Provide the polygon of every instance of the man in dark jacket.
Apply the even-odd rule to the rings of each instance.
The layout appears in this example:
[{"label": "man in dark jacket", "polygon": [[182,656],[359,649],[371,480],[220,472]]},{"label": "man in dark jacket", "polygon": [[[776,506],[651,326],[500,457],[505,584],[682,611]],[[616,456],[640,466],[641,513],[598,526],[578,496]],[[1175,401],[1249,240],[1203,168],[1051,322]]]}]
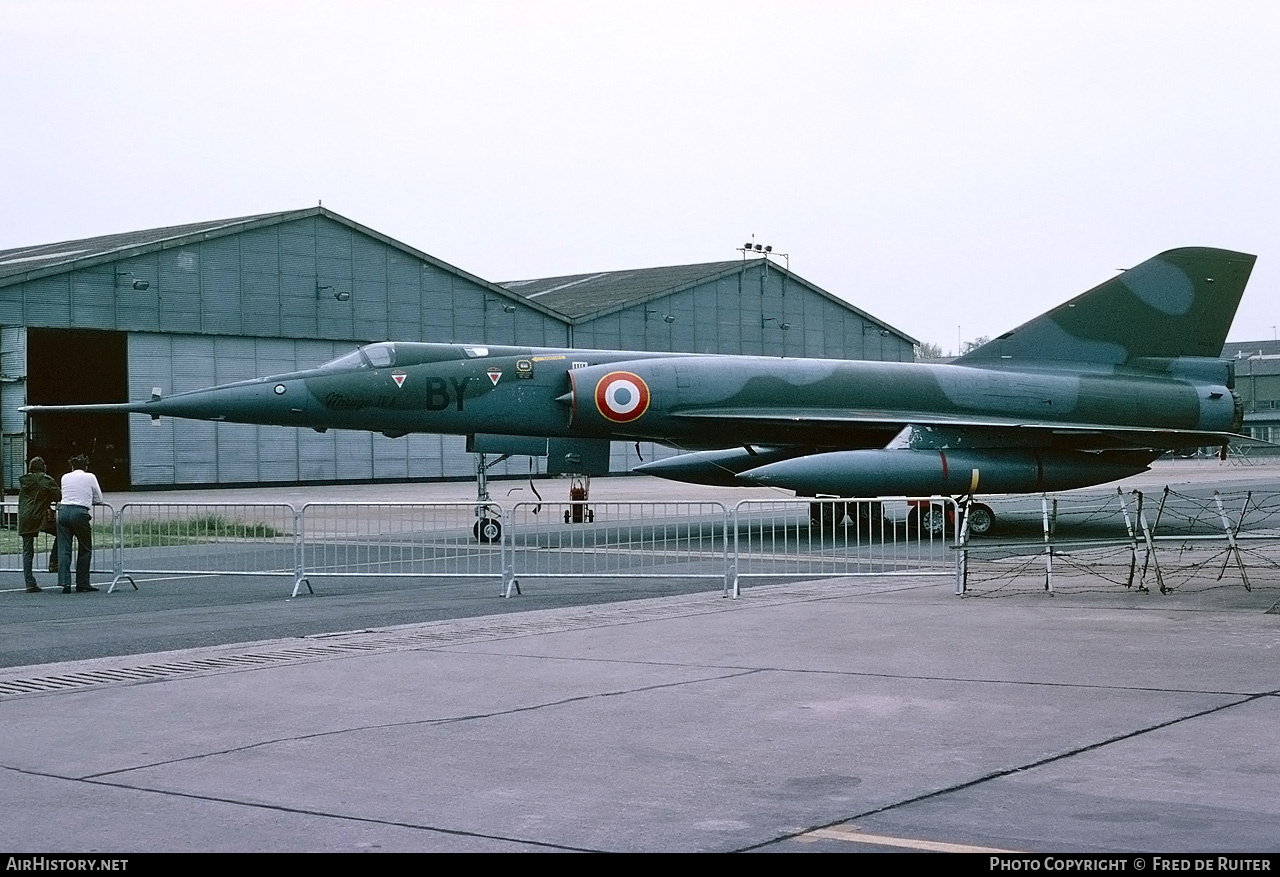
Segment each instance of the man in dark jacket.
[{"label": "man in dark jacket", "polygon": [[[33,593],[41,591],[33,575],[34,541],[37,534],[45,530],[50,504],[61,499],[60,487],[47,473],[45,461],[37,455],[30,460],[28,473],[20,477],[18,528],[23,541],[23,570],[27,593]],[[50,547],[50,558],[57,558],[55,534],[55,542]]]}]

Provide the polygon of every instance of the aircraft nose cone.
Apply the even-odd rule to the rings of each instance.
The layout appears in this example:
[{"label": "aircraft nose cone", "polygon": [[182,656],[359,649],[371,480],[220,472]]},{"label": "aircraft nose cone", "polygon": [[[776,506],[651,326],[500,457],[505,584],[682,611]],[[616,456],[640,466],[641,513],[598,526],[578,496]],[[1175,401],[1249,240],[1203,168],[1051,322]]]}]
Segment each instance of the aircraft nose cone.
[{"label": "aircraft nose cone", "polygon": [[227,420],[238,422],[287,424],[291,422],[300,422],[307,409],[308,394],[302,380],[278,380],[269,378],[177,394],[148,403],[145,412],[156,416],[174,416],[216,421]]}]

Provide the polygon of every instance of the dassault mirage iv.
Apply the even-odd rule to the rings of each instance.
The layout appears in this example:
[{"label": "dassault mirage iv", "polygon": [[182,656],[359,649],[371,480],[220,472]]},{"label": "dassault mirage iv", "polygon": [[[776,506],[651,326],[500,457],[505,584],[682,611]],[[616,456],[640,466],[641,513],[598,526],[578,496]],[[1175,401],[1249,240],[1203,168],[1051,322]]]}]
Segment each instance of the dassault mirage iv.
[{"label": "dassault mirage iv", "polygon": [[396,437],[410,432],[656,441],[688,452],[639,466],[640,472],[699,484],[776,486],[804,496],[973,495],[1051,491],[1099,484],[1142,472],[1163,452],[1237,442],[1243,417],[1231,362],[1218,358],[1256,257],[1218,249],[1182,247],[1152,258],[947,364],[881,362],[403,342],[373,343],[316,368],[118,405],[34,407],[28,411],[114,411],[231,422],[370,430]]}]

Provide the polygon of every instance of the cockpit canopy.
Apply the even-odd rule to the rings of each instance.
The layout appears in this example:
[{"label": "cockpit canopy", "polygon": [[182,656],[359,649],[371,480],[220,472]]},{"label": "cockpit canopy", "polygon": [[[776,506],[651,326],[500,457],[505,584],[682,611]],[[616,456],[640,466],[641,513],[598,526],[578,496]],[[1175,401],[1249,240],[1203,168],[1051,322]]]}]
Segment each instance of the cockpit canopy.
[{"label": "cockpit canopy", "polygon": [[342,371],[361,369],[393,367],[396,363],[396,342],[381,342],[363,346],[354,351],[343,355],[320,366],[323,370]]},{"label": "cockpit canopy", "polygon": [[494,348],[482,346],[403,341],[386,341],[368,344],[319,366],[321,370],[350,372],[364,369],[403,368],[426,363],[462,360],[488,356],[498,353],[511,355],[527,353],[527,348]]}]

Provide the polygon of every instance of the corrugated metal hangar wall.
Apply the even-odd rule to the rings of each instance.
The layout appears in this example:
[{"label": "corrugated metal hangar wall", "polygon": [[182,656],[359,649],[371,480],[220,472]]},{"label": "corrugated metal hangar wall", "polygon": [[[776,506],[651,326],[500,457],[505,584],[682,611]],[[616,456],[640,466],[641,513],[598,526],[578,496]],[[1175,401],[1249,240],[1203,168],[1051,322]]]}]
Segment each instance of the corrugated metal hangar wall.
[{"label": "corrugated metal hangar wall", "polygon": [[[28,453],[45,453],[58,472],[67,453],[86,450],[108,489],[184,485],[428,479],[470,476],[474,465],[461,437],[414,435],[393,439],[364,432],[312,430],[119,416],[119,423],[55,420],[28,426],[20,405],[123,401],[176,392],[317,365],[352,349],[353,344],[385,339],[877,358],[910,360],[912,341],[798,279],[751,261],[664,295],[574,319],[537,300],[480,279],[322,208],[304,210],[0,252],[0,413],[6,485],[13,486]],[[624,471],[636,462],[632,446],[615,443],[613,469]],[[525,474],[529,461],[516,459],[492,474]],[[656,449],[641,445],[647,459]]]},{"label": "corrugated metal hangar wall", "polygon": [[912,361],[914,357],[912,340],[858,313],[847,304],[821,295],[812,285],[775,268],[767,270],[762,259],[743,263],[731,263],[732,267],[705,278],[680,291],[585,320],[574,326],[574,347],[781,356]]}]

